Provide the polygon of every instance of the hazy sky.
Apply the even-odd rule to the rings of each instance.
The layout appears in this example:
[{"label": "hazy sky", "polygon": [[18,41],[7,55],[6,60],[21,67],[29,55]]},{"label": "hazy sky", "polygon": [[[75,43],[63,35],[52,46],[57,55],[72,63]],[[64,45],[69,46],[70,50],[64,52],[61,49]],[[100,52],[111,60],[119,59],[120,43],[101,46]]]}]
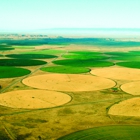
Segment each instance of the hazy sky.
[{"label": "hazy sky", "polygon": [[34,29],[55,28],[140,28],[140,0],[0,0],[0,29]]}]

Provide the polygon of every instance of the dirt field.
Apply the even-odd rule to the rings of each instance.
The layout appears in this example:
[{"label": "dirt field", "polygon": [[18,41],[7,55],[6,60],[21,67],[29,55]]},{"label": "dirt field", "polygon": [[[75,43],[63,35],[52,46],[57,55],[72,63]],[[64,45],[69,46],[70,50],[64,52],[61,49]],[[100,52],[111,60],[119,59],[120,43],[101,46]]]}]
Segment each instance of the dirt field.
[{"label": "dirt field", "polygon": [[41,75],[30,77],[27,78],[22,81],[25,85],[40,89],[44,89],[60,91],[91,91],[105,89],[110,88],[114,86],[115,86],[115,82],[111,81],[111,80],[99,77],[87,75],[73,74],[48,74],[44,75]]},{"label": "dirt field", "polygon": [[122,85],[121,88],[124,92],[134,95],[140,95],[140,81],[135,81],[137,82],[133,82],[127,83]]},{"label": "dirt field", "polygon": [[92,69],[91,74],[99,76],[113,79],[128,80],[140,80],[140,70],[138,69],[129,68],[125,68],[117,66],[113,66],[113,67],[106,68]]},{"label": "dirt field", "polygon": [[109,111],[108,114],[122,116],[139,116],[140,118],[140,98],[138,97],[134,98],[133,98],[120,102],[119,103],[112,106]]},{"label": "dirt field", "polygon": [[2,94],[0,94],[0,105],[9,107],[14,108],[21,108],[30,109],[43,108],[47,108],[59,106],[64,104],[70,101],[71,99],[71,97],[66,94],[59,92],[52,91],[38,90],[16,90],[18,91],[13,91]]}]

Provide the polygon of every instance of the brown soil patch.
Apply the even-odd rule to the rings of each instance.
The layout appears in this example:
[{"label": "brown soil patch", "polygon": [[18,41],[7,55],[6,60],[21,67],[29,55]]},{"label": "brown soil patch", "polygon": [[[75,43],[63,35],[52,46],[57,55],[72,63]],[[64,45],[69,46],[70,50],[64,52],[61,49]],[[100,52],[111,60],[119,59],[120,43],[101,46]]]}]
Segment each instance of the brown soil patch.
[{"label": "brown soil patch", "polygon": [[135,81],[137,82],[133,82],[127,83],[122,85],[121,88],[123,91],[133,95],[140,95],[140,81]]},{"label": "brown soil patch", "polygon": [[93,69],[91,72],[91,74],[103,77],[114,79],[129,80],[140,80],[140,71],[139,69],[127,68],[115,67],[111,67],[109,68],[105,68]]},{"label": "brown soil patch", "polygon": [[70,101],[71,99],[72,98],[68,95],[60,92],[51,91],[39,90],[18,90],[16,91],[9,92],[1,94],[0,95],[0,105],[9,107],[14,108],[24,108],[28,109],[45,108],[49,108],[62,105]]},{"label": "brown soil patch", "polygon": [[109,111],[108,114],[113,115],[128,116],[140,116],[140,97],[136,97],[138,98],[134,98],[126,100],[112,106]]},{"label": "brown soil patch", "polygon": [[104,78],[93,76],[88,75],[72,74],[44,74],[46,75],[42,75],[34,76],[26,78],[22,81],[25,85],[30,86],[35,88],[44,89],[60,91],[91,91],[105,89],[115,86],[115,82],[111,80]]}]

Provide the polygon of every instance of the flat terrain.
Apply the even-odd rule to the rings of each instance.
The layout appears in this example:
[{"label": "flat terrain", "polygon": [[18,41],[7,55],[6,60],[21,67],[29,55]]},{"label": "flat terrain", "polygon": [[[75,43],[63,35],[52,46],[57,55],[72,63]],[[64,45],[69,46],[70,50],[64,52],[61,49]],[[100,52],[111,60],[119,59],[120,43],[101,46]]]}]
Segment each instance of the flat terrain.
[{"label": "flat terrain", "polygon": [[63,93],[53,91],[39,90],[16,90],[18,91],[7,92],[3,94],[0,95],[0,105],[9,107],[14,108],[22,108],[29,109],[44,108],[48,108],[57,106],[62,105],[70,101],[71,99],[71,97]]},{"label": "flat terrain", "polygon": [[73,74],[44,74],[46,75],[42,75],[30,77],[27,78],[22,81],[23,83],[24,84],[28,86],[40,89],[45,89],[57,91],[68,91],[66,92],[72,91],[70,92],[77,91],[92,91],[96,90],[107,89],[115,86],[115,82],[114,82],[111,80],[99,77],[87,75]]},{"label": "flat terrain", "polygon": [[[4,140],[40,140],[73,139],[81,139],[85,140],[89,139],[114,140],[112,139],[121,140],[133,139],[137,140],[139,137],[140,126],[138,125],[140,120],[140,87],[139,89],[140,77],[139,61],[140,50],[139,45],[131,47],[130,43],[128,47],[124,41],[123,46],[119,47],[117,45],[103,46],[99,46],[95,44],[86,45],[74,44],[58,43],[60,44],[36,45],[25,45],[24,39],[20,41],[21,44],[11,45],[2,45],[0,52],[0,65],[1,63],[0,72],[0,138]],[[24,69],[27,73],[20,71]],[[14,73],[15,70],[20,70],[16,73]],[[132,58],[134,58],[134,62],[133,64]]]}]

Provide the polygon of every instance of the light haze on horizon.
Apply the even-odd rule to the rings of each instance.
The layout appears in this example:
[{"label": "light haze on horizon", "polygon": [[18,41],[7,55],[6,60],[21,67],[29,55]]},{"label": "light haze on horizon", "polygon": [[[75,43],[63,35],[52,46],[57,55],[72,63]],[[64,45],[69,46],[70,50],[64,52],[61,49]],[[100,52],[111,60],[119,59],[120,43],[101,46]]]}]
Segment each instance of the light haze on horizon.
[{"label": "light haze on horizon", "polygon": [[86,0],[31,0],[0,0],[0,30],[25,30],[36,29],[59,28],[140,28],[140,17],[139,19],[140,11],[140,0]]}]

